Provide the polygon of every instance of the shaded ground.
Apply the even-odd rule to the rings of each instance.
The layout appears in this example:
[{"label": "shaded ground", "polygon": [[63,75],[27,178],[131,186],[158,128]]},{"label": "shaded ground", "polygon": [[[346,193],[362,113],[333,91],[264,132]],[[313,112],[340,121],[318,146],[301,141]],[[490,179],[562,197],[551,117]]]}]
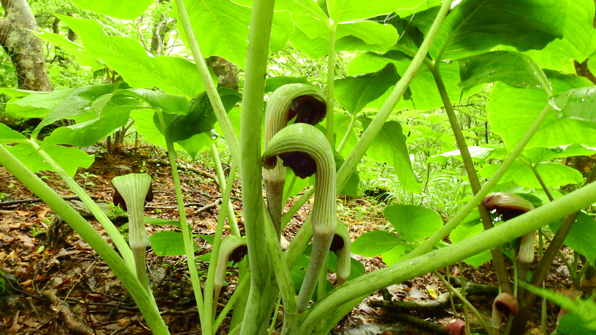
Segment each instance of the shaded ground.
[{"label": "shaded ground", "polygon": [[[0,334],[68,334],[72,333],[109,334],[150,334],[135,304],[112,272],[90,247],[65,224],[61,223],[43,202],[28,202],[9,206],[0,206],[0,267],[12,288],[0,292]],[[167,219],[178,219],[174,189],[169,167],[142,156],[131,157],[104,154],[87,170],[80,170],[75,179],[99,202],[109,203],[112,199],[111,179],[115,176],[133,172],[148,172],[153,178],[154,201],[146,206],[146,215]],[[164,319],[172,334],[200,334],[196,306],[186,270],[185,257],[158,257],[148,248],[148,265],[155,296]],[[418,311],[389,311],[385,308],[371,307],[379,304],[384,298],[378,291],[361,303],[334,331],[345,334],[424,334],[433,332],[421,330],[404,321],[403,313],[438,324],[445,324],[454,317],[449,306],[440,306]],[[185,209],[195,233],[213,235],[219,211],[218,206],[209,206],[220,199],[219,186],[208,176],[216,174],[208,168],[194,165],[195,172],[183,169],[181,176],[186,201],[194,204]],[[349,227],[353,238],[387,223],[382,214],[382,207],[371,198],[343,199],[340,217]],[[385,299],[396,301],[431,302],[447,290],[434,275],[428,274],[407,282],[391,286],[385,294]],[[6,194],[1,201],[29,199],[36,197],[4,169],[0,166],[0,195]],[[496,284],[496,278],[489,265],[475,269],[455,266],[449,270],[456,277],[482,284]],[[571,287],[567,269],[557,258],[548,280],[548,287]],[[72,195],[63,182],[51,173],[36,173],[63,197]],[[283,234],[290,241],[306,217],[309,204],[294,217]],[[493,296],[481,296],[469,298],[480,311],[489,317]],[[369,272],[386,266],[379,258],[366,258],[355,256]],[[235,289],[234,269],[230,268],[229,286],[223,297],[224,302]],[[235,188],[232,194],[235,210],[241,210],[241,191]],[[556,317],[556,307],[549,305],[549,329],[553,330]],[[150,234],[172,227],[147,225]],[[199,243],[199,254],[206,254],[211,249],[207,243]],[[90,221],[105,238],[110,239],[95,221]],[[229,321],[224,321],[219,333],[226,334]],[[199,270],[206,270],[208,263],[198,262]],[[471,316],[473,329],[479,326]]]}]

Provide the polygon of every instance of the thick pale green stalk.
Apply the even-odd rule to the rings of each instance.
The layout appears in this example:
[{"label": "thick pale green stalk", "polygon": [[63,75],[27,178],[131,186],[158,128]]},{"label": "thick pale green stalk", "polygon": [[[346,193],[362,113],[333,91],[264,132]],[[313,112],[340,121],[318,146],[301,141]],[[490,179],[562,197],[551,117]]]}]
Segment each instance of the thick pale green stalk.
[{"label": "thick pale green stalk", "polygon": [[191,51],[202,81],[214,111],[234,160],[240,162],[240,149],[236,135],[230,122],[220,97],[214,84],[198,44],[187,12],[185,8],[184,0],[175,0],[178,11],[179,19],[182,24]]},{"label": "thick pale green stalk", "polygon": [[79,198],[91,212],[106,231],[120,252],[125,262],[133,272],[135,271],[134,258],[130,248],[125,240],[103,210],[100,209],[97,205],[81,187],[75,182],[73,178],[69,176],[55,160],[33,140],[28,140],[28,142],[42,159],[52,167],[53,169],[69,187]]},{"label": "thick pale green stalk", "polygon": [[146,269],[146,251],[148,240],[144,222],[144,202],[151,185],[151,177],[147,174],[128,174],[113,178],[112,183],[123,199],[126,205],[129,216],[129,243],[133,253],[137,278],[149,293],[152,294],[148,284]]},{"label": "thick pale green stalk", "polygon": [[335,147],[334,136],[334,90],[335,68],[335,40],[337,28],[337,23],[334,23],[329,26],[328,58],[327,71],[327,97],[326,130],[326,136],[333,149]]},{"label": "thick pale green stalk", "polygon": [[274,0],[260,0],[253,2],[249,31],[245,81],[242,105],[240,140],[240,159],[235,158],[240,162],[240,171],[242,180],[243,200],[243,214],[248,246],[248,253],[251,269],[251,288],[241,331],[242,335],[255,335],[262,334],[266,331],[275,300],[276,287],[272,283],[272,272],[267,247],[267,238],[264,227],[264,215],[262,205],[262,182],[260,149],[261,145],[261,127],[256,125],[261,125],[268,54],[274,6]]},{"label": "thick pale green stalk", "polygon": [[371,293],[378,289],[430,272],[510,241],[542,226],[573,213],[596,202],[596,183],[591,183],[581,189],[577,190],[541,207],[506,222],[499,226],[457,243],[423,255],[412,258],[407,262],[399,262],[391,266],[357,278],[337,288],[320,301],[316,302],[308,311],[301,325],[300,334],[307,334],[321,317],[330,310],[347,303],[355,297],[366,295]]},{"label": "thick pale green stalk", "polygon": [[[440,61],[434,64],[427,64],[432,73],[436,83],[446,111],[461,155],[471,188],[474,194],[478,193],[481,189],[481,185],[475,169],[474,164],[465,141],[465,139],[456,117],[455,111],[452,105],[442,78],[440,72]],[[490,250],[493,263],[500,287],[503,292],[511,293],[511,285],[510,285],[503,254],[499,248]],[[492,229],[493,225],[492,220],[486,208],[480,203],[478,209],[484,230]]]},{"label": "thick pale green stalk", "polygon": [[552,109],[549,104],[547,104],[530,128],[514,149],[501,165],[492,178],[487,181],[476,195],[452,218],[438,231],[426,241],[410,253],[403,257],[399,262],[405,262],[412,258],[419,256],[427,252],[437,243],[459,225],[488,194],[513,163],[536,132],[544,120]]},{"label": "thick pale green stalk", "polygon": [[99,255],[115,273],[129,292],[155,335],[170,334],[160,315],[155,301],[137,279],[135,273],[89,223],[52,189],[41,180],[9,152],[4,146],[0,144],[0,163],[20,181],[47,204],[79,234]]},{"label": "thick pale green stalk", "polygon": [[319,274],[324,265],[335,230],[336,225],[335,204],[336,193],[335,184],[335,162],[330,144],[320,131],[308,124],[293,124],[279,131],[271,140],[268,147],[263,156],[265,168],[275,167],[266,165],[270,158],[281,154],[299,152],[307,153],[316,162],[316,197],[311,215],[313,231],[313,249],[307,271],[298,298],[298,312],[305,310],[314,292]]},{"label": "thick pale green stalk", "polygon": [[[225,271],[228,262],[226,258],[223,261],[219,258],[220,254],[220,248],[222,241],[223,228],[227,214],[231,191],[235,177],[236,171],[236,161],[234,160],[232,164],[227,182],[222,188],[222,203],[220,207],[220,211],[217,224],[207,277],[205,284],[205,290],[204,294],[205,298],[205,307],[206,319],[212,320],[214,316],[211,312],[212,301],[218,302],[219,293],[223,284],[217,277],[218,272],[223,270],[225,276]],[[242,240],[240,236],[232,235],[236,238]],[[225,181],[225,177],[221,179],[220,184]],[[214,293],[214,284],[215,286],[215,296]]]},{"label": "thick pale green stalk", "polygon": [[[229,197],[231,193],[232,188],[230,187],[225,190],[222,186],[226,184],[226,181],[217,149],[214,142],[210,148],[211,155],[213,156],[214,164],[220,187],[220,191],[222,195],[227,192]],[[232,204],[228,199],[227,211],[227,215],[228,221],[230,228],[231,233],[236,236],[240,237],[241,235],[238,227],[237,220],[234,213],[234,209]],[[229,176],[233,181],[235,177],[236,169],[235,164],[237,164],[235,160],[232,159],[233,172],[231,168]],[[223,207],[223,200],[222,205]]]}]

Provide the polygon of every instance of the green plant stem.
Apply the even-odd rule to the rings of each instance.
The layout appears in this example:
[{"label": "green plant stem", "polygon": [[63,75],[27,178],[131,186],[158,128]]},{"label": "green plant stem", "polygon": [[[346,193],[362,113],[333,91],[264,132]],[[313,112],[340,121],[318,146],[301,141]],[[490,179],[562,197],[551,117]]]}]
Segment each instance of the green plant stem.
[{"label": "green plant stem", "polygon": [[134,257],[131,249],[126,241],[105,213],[74,180],[49,154],[39,146],[35,140],[28,140],[28,142],[41,158],[52,167],[52,168],[61,178],[73,192],[77,195],[106,231],[108,235],[112,240],[120,252],[126,264],[132,271],[136,271],[135,266]]},{"label": "green plant stem", "polygon": [[160,314],[155,301],[136,278],[136,274],[88,222],[62,198],[9,152],[4,146],[0,144],[0,163],[11,173],[37,196],[47,204],[79,234],[98,254],[115,273],[132,297],[155,335],[161,335],[170,334]]},{"label": "green plant stem", "polygon": [[538,129],[543,121],[548,115],[552,108],[547,104],[525,135],[491,178],[487,181],[476,195],[453,217],[438,231],[422,244],[410,253],[402,258],[399,262],[406,262],[429,251],[432,247],[459,225],[488,194],[513,163]]},{"label": "green plant stem", "polygon": [[335,40],[337,28],[337,24],[335,22],[328,27],[329,31],[328,52],[327,77],[327,90],[326,94],[327,98],[326,105],[326,136],[332,148],[335,148],[334,127],[334,90],[335,68]]},{"label": "green plant stem", "polygon": [[[235,177],[236,171],[236,161],[233,160],[227,182],[222,190],[222,203],[220,207],[220,211],[212,248],[210,261],[208,269],[207,278],[204,285],[204,292],[205,306],[204,304],[205,319],[212,321],[214,317],[213,313],[215,312],[213,307],[216,306],[213,302],[217,303],[219,295],[214,297],[214,284],[216,271],[218,262],[221,261],[227,262],[227,260],[218,260],[222,240],[223,228],[227,214],[231,191]],[[220,186],[225,181],[225,177],[223,180],[220,180]],[[215,157],[217,157],[217,151],[215,151]]]},{"label": "green plant stem", "polygon": [[434,271],[434,273],[443,283],[449,290],[455,296],[475,314],[479,321],[485,329],[489,335],[494,334],[492,327],[489,327],[485,320],[483,315],[467,300],[464,296],[450,285],[447,281],[438,271]]},{"label": "green plant stem", "polygon": [[[544,281],[556,256],[560,251],[565,239],[572,227],[576,219],[579,212],[574,212],[566,217],[551,241],[543,256],[536,267],[532,276],[531,285],[538,286]],[[512,332],[516,334],[523,331],[526,327],[527,320],[530,314],[530,310],[529,306],[532,306],[535,300],[536,295],[525,289],[524,296],[518,299],[521,304],[520,312],[514,321]],[[548,204],[549,205],[558,201],[556,200]],[[566,260],[562,255],[562,259],[566,262]]]},{"label": "green plant stem", "polygon": [[537,170],[537,168],[536,166],[532,166],[531,169],[546,195],[551,202],[555,199],[554,198],[551,193],[547,186],[544,182]]},{"label": "green plant stem", "polygon": [[[274,7],[274,0],[264,0],[253,2],[249,31],[245,81],[242,105],[240,140],[240,169],[243,191],[243,212],[251,271],[251,287],[241,332],[245,335],[253,335],[262,334],[266,331],[273,306],[276,287],[272,285],[271,266],[268,254],[268,239],[272,239],[275,235],[267,237],[262,203],[261,142],[261,127],[254,127],[261,124],[268,54]],[[280,244],[276,238],[275,242]]]},{"label": "green plant stem", "polygon": [[[236,135],[228,117],[220,97],[214,84],[197,41],[187,12],[185,8],[184,0],[175,0],[178,11],[179,19],[182,25],[187,38],[188,44],[192,54],[203,84],[223,133],[233,158],[240,163],[240,149]],[[268,46],[268,38],[267,43]]]},{"label": "green plant stem", "polygon": [[249,287],[250,280],[248,276],[241,279],[234,293],[230,298],[221,312],[217,318],[214,322],[213,327],[214,333],[215,335],[216,331],[225,319],[227,315],[234,305],[239,299],[241,296]]},{"label": "green plant stem", "polygon": [[326,290],[328,262],[329,261],[328,257],[327,257],[322,268],[321,272],[319,276],[317,294],[317,300],[319,300],[323,298],[326,294]]},{"label": "green plant stem", "polygon": [[285,227],[302,206],[311,198],[315,191],[314,187],[309,187],[304,193],[291,207],[282,218],[281,223],[281,229],[283,230]]},{"label": "green plant stem", "polygon": [[[546,334],[547,330],[547,310],[546,299],[544,296],[541,300],[541,325],[540,329],[543,334]],[[542,230],[541,228],[539,231],[539,255],[540,259],[542,259],[544,255],[544,240]],[[545,290],[545,282],[543,279],[541,287]]]},{"label": "green plant stem", "polygon": [[281,296],[278,296],[278,297],[275,308],[270,326],[268,332],[268,334],[273,334],[274,329],[277,321],[277,314],[278,314],[281,303]]},{"label": "green plant stem", "polygon": [[336,288],[321,300],[316,302],[308,311],[301,321],[301,333],[307,333],[323,315],[330,310],[347,303],[357,297],[369,294],[379,289],[435,270],[498,246],[521,236],[544,225],[576,212],[596,202],[596,183],[593,183],[566,195],[550,203],[512,219],[494,228],[444,248],[409,259],[408,262],[398,262],[391,266],[354,279]]},{"label": "green plant stem", "polygon": [[337,149],[337,152],[341,154],[344,148],[347,143],[349,136],[351,133],[355,123],[356,119],[356,114],[352,114],[351,117],[350,123],[346,132],[344,136]]},{"label": "green plant stem", "polygon": [[[447,91],[440,73],[440,61],[432,65],[428,64],[437,86],[445,108],[452,129],[456,140],[473,193],[476,194],[480,191],[481,185],[475,169],[474,164],[465,141],[465,138],[458,123],[456,114],[448,95]],[[505,263],[505,259],[499,247],[490,251],[497,278],[502,292],[511,293],[511,289]],[[493,224],[490,216],[487,210],[481,203],[477,207],[480,215],[484,230],[493,229]]]},{"label": "green plant stem", "polygon": [[[213,143],[210,148],[211,155],[213,156],[214,164],[220,187],[220,191],[222,195],[226,192],[228,193],[228,198],[230,197],[232,188],[230,187],[224,190],[222,185],[226,184],[226,181],[217,149],[215,143]],[[227,211],[226,211],[231,233],[236,236],[241,237],[234,211],[232,203],[228,200]],[[234,164],[237,164],[235,160],[232,159],[232,167],[230,171],[229,177],[233,181],[235,178],[236,169]],[[222,204],[223,207],[223,201]]]}]

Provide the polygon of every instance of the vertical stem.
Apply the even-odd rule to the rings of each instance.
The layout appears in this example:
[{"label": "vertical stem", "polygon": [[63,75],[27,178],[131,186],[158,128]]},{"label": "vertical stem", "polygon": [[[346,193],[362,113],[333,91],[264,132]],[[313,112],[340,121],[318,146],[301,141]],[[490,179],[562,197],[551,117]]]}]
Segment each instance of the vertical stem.
[{"label": "vertical stem", "polygon": [[[210,331],[206,334],[210,333],[211,320],[207,321],[205,317],[203,305],[203,300],[200,281],[197,270],[194,255],[194,241],[191,236],[191,231],[189,231],[185,213],[185,209],[179,176],[175,158],[175,151],[173,143],[166,139],[169,160],[170,162],[177,200],[181,227],[185,252],[187,259],[187,263],[189,268],[189,272],[199,314],[200,321],[204,331]],[[157,112],[164,135],[165,133],[165,124],[162,113],[159,109]]]},{"label": "vertical stem", "polygon": [[537,170],[537,168],[536,166],[532,166],[531,169],[534,174],[536,178],[540,184],[543,190],[551,202],[555,199],[554,198],[550,192],[550,191],[547,186],[544,182]]},{"label": "vertical stem", "polygon": [[341,154],[348,140],[350,133],[351,133],[355,123],[356,118],[356,114],[352,114],[351,116],[351,120],[347,130],[344,136],[337,149],[337,152]]},{"label": "vertical stem", "polygon": [[263,208],[262,202],[261,147],[261,126],[254,127],[261,124],[267,62],[274,5],[274,0],[262,0],[253,2],[249,32],[249,40],[247,54],[245,82],[245,89],[243,95],[240,140],[240,168],[243,191],[243,210],[251,272],[251,288],[242,327],[241,334],[248,334],[252,335],[261,334],[266,331],[274,301],[272,295],[275,289],[271,283],[271,267],[267,249],[267,237],[265,233]]},{"label": "vertical stem", "polygon": [[[205,299],[204,310],[206,315],[205,318],[211,322],[214,316],[213,313],[215,312],[212,307],[214,299],[217,303],[218,295],[214,297],[214,284],[216,268],[219,261],[227,262],[227,260],[220,260],[218,259],[220,247],[222,240],[223,227],[224,225],[230,198],[230,192],[233,185],[236,169],[236,161],[234,160],[232,164],[227,182],[222,188],[222,203],[220,207],[220,212],[218,217],[218,221],[214,238],[214,242],[211,254],[207,277],[204,285],[205,289],[204,293]],[[222,182],[226,180],[224,179],[219,181],[222,186]],[[215,152],[215,157],[217,157],[217,152]]]},{"label": "vertical stem", "polygon": [[[433,75],[446,110],[464,165],[473,193],[476,194],[480,191],[481,187],[474,165],[463,135],[461,128],[458,123],[454,108],[450,100],[445,86],[440,73],[440,61],[433,65],[427,63]],[[500,287],[502,292],[511,293],[511,288],[505,264],[505,260],[500,248],[495,248],[490,251]],[[478,204],[478,208],[484,230],[492,229],[493,225],[491,218],[487,211],[482,204]]]},{"label": "vertical stem", "polygon": [[333,24],[329,26],[328,60],[327,71],[327,89],[326,96],[327,94],[326,109],[326,136],[332,148],[335,148],[334,141],[334,88],[335,66],[335,39],[337,27],[337,23],[334,22]]},{"label": "vertical stem", "polygon": [[[213,143],[210,148],[210,152],[213,157],[214,163],[215,168],[218,179],[218,183],[220,186],[220,190],[222,197],[226,191],[228,194],[228,198],[230,197],[232,188],[230,187],[224,189],[223,186],[226,182],[218,152],[215,143]],[[228,221],[230,228],[231,233],[236,236],[241,237],[236,218],[234,214],[234,210],[231,201],[228,201],[227,210],[227,215]],[[233,181],[235,177],[236,169],[235,167],[236,161],[232,159],[232,167],[230,171],[229,177]],[[223,207],[223,201],[222,204]]]}]

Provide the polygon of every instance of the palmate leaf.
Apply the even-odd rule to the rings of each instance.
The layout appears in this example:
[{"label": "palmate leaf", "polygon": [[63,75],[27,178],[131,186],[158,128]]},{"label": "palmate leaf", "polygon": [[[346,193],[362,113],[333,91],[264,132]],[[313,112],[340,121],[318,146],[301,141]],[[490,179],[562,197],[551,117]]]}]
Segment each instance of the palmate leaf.
[{"label": "palmate leaf", "polygon": [[572,1],[567,1],[567,17],[564,24],[564,31],[562,39],[555,39],[544,48],[540,50],[530,50],[525,53],[536,61],[541,67],[564,72],[565,73],[575,73],[575,68],[572,60],[576,60],[581,63],[590,56],[596,47],[596,31],[593,26],[593,22],[595,10],[595,6],[593,0],[576,0]]},{"label": "palmate leaf", "polygon": [[76,90],[76,88],[68,88],[66,89],[55,90],[50,92],[31,92],[20,99],[13,99],[6,104],[6,112],[11,115],[24,118],[39,118],[47,116],[50,112],[51,109],[62,101]]},{"label": "palmate leaf", "polygon": [[94,58],[85,50],[83,46],[78,45],[67,39],[63,36],[59,34],[56,34],[43,31],[40,32],[32,31],[38,37],[53,44],[53,45],[61,48],[67,52],[75,56],[77,62],[82,65],[91,67],[94,71],[101,69],[105,66]]},{"label": "palmate leaf", "polygon": [[390,87],[394,85],[399,79],[394,65],[391,62],[378,72],[339,79],[335,81],[335,97],[340,104],[344,107],[352,114],[356,114],[362,110],[368,103],[378,98]]},{"label": "palmate leaf", "polygon": [[[185,7],[188,13],[197,40],[200,46],[203,57],[218,55],[241,67],[245,67],[246,53],[248,42],[248,29],[250,21],[251,9],[246,7],[240,6],[228,0],[185,0]],[[273,20],[270,48],[273,52],[281,50],[287,42],[288,38],[294,27],[288,12],[275,12]],[[178,19],[178,27],[184,41],[188,40]]]},{"label": "palmate leaf", "polygon": [[[167,139],[173,142],[177,142],[185,140],[197,134],[211,131],[217,121],[213,108],[206,93],[203,92],[192,100],[189,105],[189,112],[185,115],[177,115],[171,121],[168,126],[165,134]],[[242,99],[242,95],[236,91],[228,88],[218,88],[218,92],[226,112],[230,111],[234,105]]]},{"label": "palmate leaf", "polygon": [[381,230],[373,230],[360,236],[352,243],[351,248],[352,253],[367,257],[375,257],[394,248],[394,247],[402,245],[407,245],[405,241],[394,234]]},{"label": "palmate leaf", "polygon": [[68,24],[71,29],[81,36],[86,50],[94,57],[102,61],[121,75],[130,86],[140,88],[158,87],[166,93],[183,96],[189,100],[204,90],[196,65],[182,58],[170,57],[151,57],[137,40],[129,38],[114,36],[106,36],[100,25],[96,21],[76,18],[57,14],[55,15]]},{"label": "palmate leaf", "polygon": [[[83,151],[77,148],[69,148],[61,146],[49,146],[45,150],[71,177],[75,175],[79,167],[85,168],[85,169],[90,167],[94,160],[94,156],[90,156]],[[46,171],[54,171],[35,151],[29,144],[19,144],[18,145],[5,148],[9,151],[33,172],[45,170]]]},{"label": "palmate leaf", "polygon": [[[594,241],[596,238],[596,222],[593,217],[590,216],[584,212],[580,212],[570,231],[564,241],[565,245],[585,256],[592,265],[596,265],[596,248],[594,248]],[[562,221],[561,220],[553,222],[549,225],[552,230],[556,232],[560,227]]]},{"label": "palmate leaf", "polygon": [[[524,89],[516,88],[500,83],[496,83],[490,97],[487,108],[492,129],[502,137],[507,148],[511,148],[523,137],[534,122],[542,109],[548,104],[547,96],[543,91],[535,89]],[[561,119],[556,112],[551,112],[542,123],[539,129],[528,143],[527,148],[538,147],[552,147],[561,145],[580,144],[591,146],[596,146],[596,128],[592,123],[565,117]],[[591,82],[583,77],[567,76],[556,73],[545,71],[552,86],[555,94],[584,86],[592,86]]]},{"label": "palmate leaf", "polygon": [[132,20],[143,14],[153,1],[154,0],[104,0],[100,1],[90,0],[72,0],[75,4],[87,10],[103,14],[125,20]]},{"label": "palmate leaf", "polygon": [[38,133],[42,128],[56,121],[66,119],[73,119],[81,122],[95,117],[111,99],[111,93],[120,87],[124,83],[117,83],[113,84],[87,86],[78,88],[53,107],[50,112],[34,130],[34,134]]},{"label": "palmate leaf", "polygon": [[495,51],[469,57],[460,60],[460,72],[461,82],[459,86],[466,90],[481,84],[499,81],[506,83],[510,86],[522,88],[538,88],[549,91],[551,89],[550,84],[543,71],[531,58],[521,53],[505,51]]},{"label": "palmate leaf", "polygon": [[[543,48],[554,39],[563,37],[568,1],[552,0],[469,0],[461,3],[454,8],[446,18],[429,52],[432,58],[436,60],[442,60],[446,59],[455,60],[485,52],[499,45],[506,45],[514,47],[520,51]],[[412,22],[420,28],[426,34],[438,10],[437,6],[423,12],[417,13],[412,17]]]},{"label": "palmate leaf", "polygon": [[390,205],[384,211],[384,215],[403,239],[409,242],[414,242],[429,237],[443,226],[443,222],[440,216],[434,211],[425,207],[410,205]]},{"label": "palmate leaf", "polygon": [[27,138],[18,132],[12,129],[6,125],[2,123],[0,123],[0,144],[1,144],[23,143],[27,142]]},{"label": "palmate leaf", "polygon": [[[536,165],[536,169],[546,185],[550,187],[558,187],[573,184],[581,184],[583,181],[583,177],[580,172],[570,167],[561,164],[551,163],[541,163]],[[521,160],[516,160],[501,178],[500,182],[507,182],[511,181],[519,185],[534,188],[542,188],[530,166]],[[487,178],[492,177],[499,167],[499,165],[486,165],[478,172],[482,177]]]},{"label": "palmate leaf", "polygon": [[[393,110],[399,110],[405,108],[416,110],[427,110],[439,108],[444,105],[432,74],[425,66],[421,66],[408,87],[408,91],[411,92],[411,100],[401,99]],[[398,74],[403,74],[411,62],[411,58],[401,51],[393,50],[383,55],[379,55],[374,53],[366,53],[353,59],[348,66],[348,74],[351,76],[368,73],[374,73],[385,67],[389,63],[394,64]],[[451,101],[458,101],[462,96],[461,88],[457,85],[460,81],[459,69],[459,65],[454,62],[441,65],[440,71],[449,96]],[[390,88],[378,99],[370,103],[367,107],[372,108],[380,108],[393,90]],[[463,94],[467,96],[477,91],[474,89],[470,89]]]},{"label": "palmate leaf", "polygon": [[[374,160],[387,163],[394,167],[397,176],[402,186],[407,190],[414,193],[420,193],[422,189],[421,184],[416,179],[413,172],[406,144],[406,139],[402,131],[401,125],[393,120],[385,123],[381,130],[367,151],[367,155]],[[371,119],[361,117],[357,118],[362,122],[364,128],[367,128],[371,121]]]}]

